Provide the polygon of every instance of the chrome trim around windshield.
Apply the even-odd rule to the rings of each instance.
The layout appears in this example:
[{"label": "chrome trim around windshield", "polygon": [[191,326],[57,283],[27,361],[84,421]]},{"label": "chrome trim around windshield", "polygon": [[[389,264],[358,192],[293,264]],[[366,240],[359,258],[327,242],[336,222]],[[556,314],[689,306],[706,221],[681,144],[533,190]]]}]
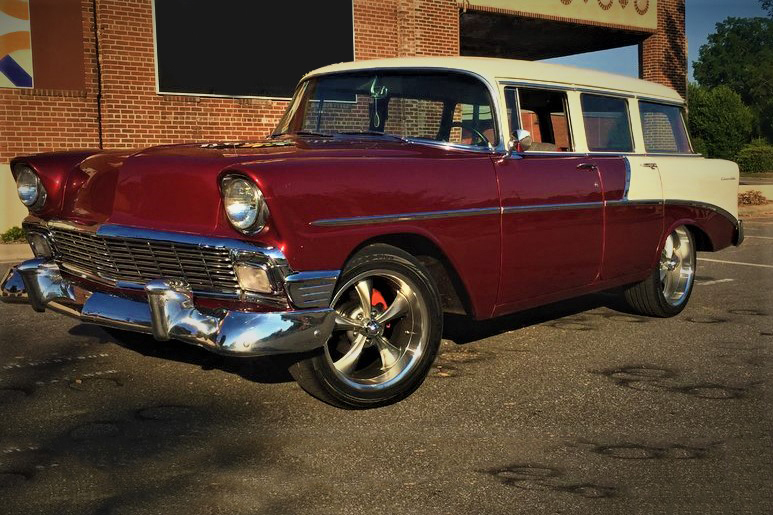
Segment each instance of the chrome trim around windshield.
[{"label": "chrome trim around windshield", "polygon": [[489,207],[487,208],[478,208],[454,210],[423,212],[393,214],[329,219],[323,219],[312,221],[309,225],[316,226],[343,226],[377,224],[422,220],[491,215],[500,213],[500,207]]}]

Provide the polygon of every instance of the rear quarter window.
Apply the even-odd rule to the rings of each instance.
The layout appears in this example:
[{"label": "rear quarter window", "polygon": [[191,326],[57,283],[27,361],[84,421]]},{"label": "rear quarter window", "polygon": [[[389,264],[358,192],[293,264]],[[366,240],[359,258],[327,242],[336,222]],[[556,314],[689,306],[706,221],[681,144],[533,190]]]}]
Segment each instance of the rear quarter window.
[{"label": "rear quarter window", "polygon": [[633,143],[627,103],[626,99],[589,94],[581,94],[581,100],[586,137],[589,150],[597,152],[633,152]]},{"label": "rear quarter window", "polygon": [[692,153],[682,113],[682,109],[678,106],[639,101],[639,107],[646,152],[651,153]]}]

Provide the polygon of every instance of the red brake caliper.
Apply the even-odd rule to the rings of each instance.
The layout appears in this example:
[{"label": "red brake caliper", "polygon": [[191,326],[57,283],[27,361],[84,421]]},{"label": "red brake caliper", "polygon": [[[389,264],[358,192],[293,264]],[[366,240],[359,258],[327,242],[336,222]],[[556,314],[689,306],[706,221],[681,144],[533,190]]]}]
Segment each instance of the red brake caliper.
[{"label": "red brake caliper", "polygon": [[[387,306],[387,303],[383,296],[379,291],[374,288],[372,292],[371,299],[371,303],[373,307],[377,308],[377,312],[382,312],[386,310]],[[391,324],[386,324],[387,329]]]}]

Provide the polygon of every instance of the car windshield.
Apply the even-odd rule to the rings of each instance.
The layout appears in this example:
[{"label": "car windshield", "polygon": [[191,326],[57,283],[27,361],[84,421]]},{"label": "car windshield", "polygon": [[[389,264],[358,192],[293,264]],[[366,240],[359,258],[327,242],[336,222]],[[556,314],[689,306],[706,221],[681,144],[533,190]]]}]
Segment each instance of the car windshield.
[{"label": "car windshield", "polygon": [[414,140],[426,140],[488,148],[499,143],[491,99],[487,88],[479,79],[462,73],[394,70],[370,70],[366,72],[342,73],[313,77],[301,83],[286,112],[273,135],[291,134],[329,136],[352,134],[375,136],[390,136]]}]

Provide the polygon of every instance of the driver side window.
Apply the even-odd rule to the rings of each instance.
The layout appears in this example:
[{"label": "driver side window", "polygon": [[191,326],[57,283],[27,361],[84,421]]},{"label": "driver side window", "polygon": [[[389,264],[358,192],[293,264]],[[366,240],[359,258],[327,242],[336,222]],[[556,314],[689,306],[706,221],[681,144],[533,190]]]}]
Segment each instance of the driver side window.
[{"label": "driver side window", "polygon": [[455,106],[451,130],[448,142],[468,145],[483,146],[487,146],[496,140],[496,134],[494,124],[494,118],[490,104],[483,105],[460,103]]},{"label": "driver side window", "polygon": [[569,126],[567,95],[564,91],[544,90],[533,88],[505,88],[506,100],[511,133],[517,129],[523,129],[529,131],[534,142],[528,151],[547,152],[571,152],[573,148]]}]

